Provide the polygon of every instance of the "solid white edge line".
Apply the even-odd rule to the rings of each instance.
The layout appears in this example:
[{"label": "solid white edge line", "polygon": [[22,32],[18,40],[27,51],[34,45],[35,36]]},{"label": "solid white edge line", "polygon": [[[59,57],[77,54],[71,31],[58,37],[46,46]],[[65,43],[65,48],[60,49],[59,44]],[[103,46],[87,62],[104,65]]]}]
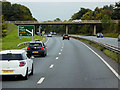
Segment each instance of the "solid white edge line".
[{"label": "solid white edge line", "polygon": [[64,47],[64,42],[62,42],[62,46]]},{"label": "solid white edge line", "polygon": [[43,77],[36,83],[39,84],[40,84],[44,81],[45,77]]},{"label": "solid white edge line", "polygon": [[109,64],[98,54],[88,46],[82,42],[81,43],[89,49],[102,60],[107,66],[114,74],[119,80],[120,78],[120,76]]},{"label": "solid white edge line", "polygon": [[52,64],[51,63],[50,68],[53,68],[54,64]]}]

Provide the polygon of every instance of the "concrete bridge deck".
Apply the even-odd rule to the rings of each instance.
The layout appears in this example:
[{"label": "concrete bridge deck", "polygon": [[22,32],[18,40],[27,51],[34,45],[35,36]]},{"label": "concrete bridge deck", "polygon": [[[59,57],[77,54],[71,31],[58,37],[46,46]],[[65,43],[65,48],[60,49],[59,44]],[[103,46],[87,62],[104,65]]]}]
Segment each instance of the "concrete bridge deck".
[{"label": "concrete bridge deck", "polygon": [[[50,22],[46,21],[42,22],[32,21],[5,21],[8,23],[13,23],[17,25],[93,25],[102,24],[102,21],[100,20],[84,20],[80,21],[75,21],[77,22],[73,21],[69,21],[63,22],[62,21],[56,22]],[[113,23],[118,23],[118,20],[113,20]]]},{"label": "concrete bridge deck", "polygon": [[[57,22],[49,21],[51,22],[45,21],[41,22],[35,21],[6,21],[6,23],[12,23],[18,25],[34,25],[35,26],[35,30],[36,32],[38,28],[39,30],[39,36],[41,32],[40,25],[65,25],[66,27],[66,34],[68,34],[68,25],[93,25],[94,27],[93,31],[93,35],[96,35],[96,25],[101,24],[102,24],[102,21],[100,20],[88,20],[76,21],[72,20],[74,21],[67,21],[63,22],[61,21]],[[118,20],[113,20],[113,23],[117,23],[120,21]]]}]

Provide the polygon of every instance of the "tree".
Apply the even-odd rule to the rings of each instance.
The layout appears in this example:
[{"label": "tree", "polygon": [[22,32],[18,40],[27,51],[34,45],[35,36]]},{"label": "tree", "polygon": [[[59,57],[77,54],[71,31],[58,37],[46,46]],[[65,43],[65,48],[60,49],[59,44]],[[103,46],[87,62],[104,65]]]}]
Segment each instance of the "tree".
[{"label": "tree", "polygon": [[2,13],[4,16],[6,21],[7,20],[8,20],[12,10],[11,9],[11,3],[9,2],[2,2]]},{"label": "tree", "polygon": [[120,20],[120,1],[118,2],[116,2],[113,14],[113,19],[115,19]]},{"label": "tree", "polygon": [[[6,24],[3,16],[2,14],[0,17],[1,19],[2,17],[2,37],[5,37],[7,34],[7,29],[6,31],[7,27],[7,22]],[[0,37],[1,37],[1,36],[0,35]]]},{"label": "tree", "polygon": [[61,21],[61,19],[59,18],[57,18],[53,21]]},{"label": "tree", "polygon": [[85,13],[81,18],[83,20],[92,20],[93,18],[93,12],[91,11],[89,11]]},{"label": "tree", "polygon": [[29,8],[25,7],[24,5],[16,4],[12,4],[9,2],[2,2],[2,13],[4,16],[6,21],[21,21],[34,20],[36,21],[36,19],[32,17],[32,13],[30,12]]},{"label": "tree", "polygon": [[105,31],[106,29],[106,32],[111,32],[112,29],[113,31],[113,26],[114,28],[113,23],[111,17],[107,15],[104,15],[102,19],[102,26]]},{"label": "tree", "polygon": [[78,12],[73,15],[72,16],[71,18],[72,20],[81,19],[81,17],[87,12],[92,10],[89,9],[81,8],[79,12]]}]

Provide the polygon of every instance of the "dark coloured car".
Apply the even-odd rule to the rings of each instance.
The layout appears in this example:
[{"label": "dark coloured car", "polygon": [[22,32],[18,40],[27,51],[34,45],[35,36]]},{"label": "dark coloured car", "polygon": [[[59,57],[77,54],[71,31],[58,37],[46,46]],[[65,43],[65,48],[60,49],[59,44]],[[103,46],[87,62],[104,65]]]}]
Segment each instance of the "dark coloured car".
[{"label": "dark coloured car", "polygon": [[63,40],[66,39],[70,40],[69,39],[71,38],[67,35],[69,34],[64,34],[63,36]]},{"label": "dark coloured car", "polygon": [[120,34],[118,37],[118,41],[120,41]]},{"label": "dark coloured car", "polygon": [[103,34],[101,33],[97,33],[97,38],[103,38]]},{"label": "dark coloured car", "polygon": [[30,45],[27,47],[27,52],[28,56],[41,56],[45,57],[47,54],[47,50],[45,45],[43,45],[45,44],[40,41],[32,41],[28,44]]}]

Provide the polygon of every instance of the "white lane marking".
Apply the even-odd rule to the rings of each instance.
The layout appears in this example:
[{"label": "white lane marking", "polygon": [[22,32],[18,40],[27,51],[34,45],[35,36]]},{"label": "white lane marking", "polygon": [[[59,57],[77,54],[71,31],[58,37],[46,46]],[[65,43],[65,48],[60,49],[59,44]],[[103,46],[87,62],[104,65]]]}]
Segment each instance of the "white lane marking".
[{"label": "white lane marking", "polygon": [[44,81],[45,77],[43,77],[36,83],[39,84],[40,84]]},{"label": "white lane marking", "polygon": [[119,80],[120,78],[120,76],[109,64],[98,54],[88,46],[85,44],[81,42],[81,43],[89,49],[102,60],[107,66],[114,74]]},{"label": "white lane marking", "polygon": [[48,40],[44,43],[47,44],[49,40],[49,39],[48,37]]},{"label": "white lane marking", "polygon": [[51,63],[50,68],[53,68],[54,64],[52,64]]},{"label": "white lane marking", "polygon": [[62,40],[62,45],[64,48],[64,42]]},{"label": "white lane marking", "polygon": [[55,58],[58,59],[58,57]]},{"label": "white lane marking", "polygon": [[60,52],[59,55],[61,54]]},{"label": "white lane marking", "polygon": [[63,48],[63,47],[62,46],[62,48]]},{"label": "white lane marking", "polygon": [[61,50],[62,52],[62,49]]}]

